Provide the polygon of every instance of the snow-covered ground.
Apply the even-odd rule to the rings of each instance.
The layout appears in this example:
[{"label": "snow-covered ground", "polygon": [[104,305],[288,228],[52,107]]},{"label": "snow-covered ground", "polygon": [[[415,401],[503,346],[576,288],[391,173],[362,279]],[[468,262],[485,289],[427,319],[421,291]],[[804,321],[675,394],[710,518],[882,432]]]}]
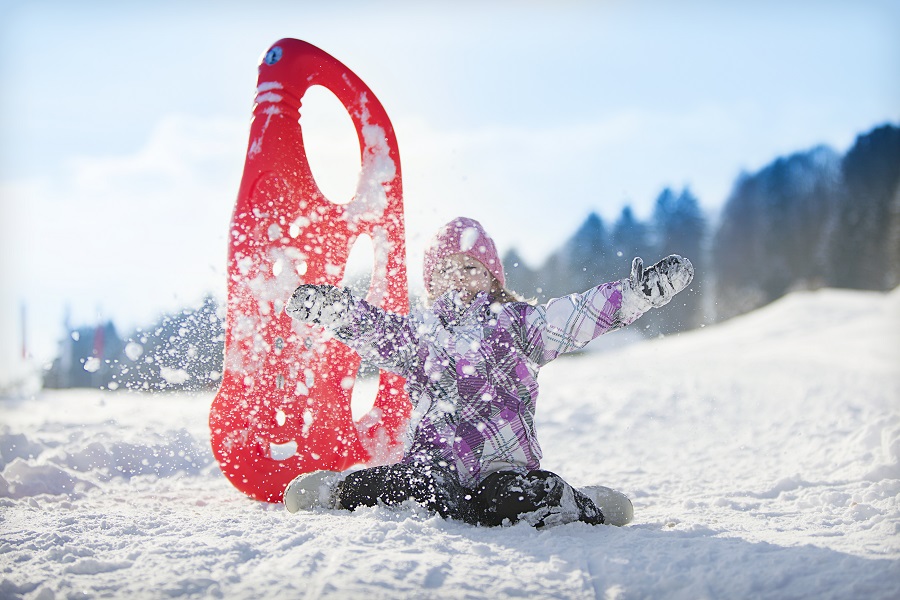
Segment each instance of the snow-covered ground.
[{"label": "snow-covered ground", "polygon": [[574,524],[538,531],[524,524],[503,528],[476,528],[412,510],[373,509],[291,515],[280,506],[262,504],[243,497],[221,476],[209,450],[206,422],[211,395],[142,395],[88,391],[43,393],[32,399],[0,401],[0,598],[189,597],[258,598],[900,598],[900,290],[889,294],[828,290],[793,294],[757,312],[700,331],[605,352],[562,358],[544,369],[538,417],[546,468],[559,472],[575,485],[608,484],[634,498],[636,520],[626,528]]}]

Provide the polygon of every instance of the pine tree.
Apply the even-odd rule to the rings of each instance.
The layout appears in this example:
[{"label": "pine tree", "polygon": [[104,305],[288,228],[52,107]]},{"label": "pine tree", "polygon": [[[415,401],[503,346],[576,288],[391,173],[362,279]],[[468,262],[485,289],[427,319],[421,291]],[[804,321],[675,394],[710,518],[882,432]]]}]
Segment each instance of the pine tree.
[{"label": "pine tree", "polygon": [[895,189],[893,200],[891,204],[886,245],[886,251],[888,259],[888,271],[886,277],[886,282],[888,289],[893,289],[900,285],[900,184]]},{"label": "pine tree", "polygon": [[521,257],[516,249],[512,248],[503,256],[502,261],[504,266],[507,283],[506,287],[518,293],[527,298],[537,297],[536,289],[540,286],[538,280],[538,273],[527,265]]},{"label": "pine tree", "polygon": [[620,279],[628,275],[633,258],[639,256],[648,258],[654,254],[655,250],[651,247],[649,226],[635,217],[630,206],[626,205],[622,210],[619,217],[613,227],[611,238],[613,255],[610,259],[611,264],[615,265],[615,270],[621,274]]},{"label": "pine tree", "polygon": [[722,211],[721,221],[713,239],[712,248],[714,275],[716,281],[717,317],[723,319],[751,310],[765,303],[761,282],[763,278],[762,267],[767,259],[761,232],[765,227],[759,180],[749,173],[742,173],[736,182]]},{"label": "pine tree", "polygon": [[896,230],[896,210],[895,205],[900,176],[900,128],[890,125],[886,125],[858,137],[853,147],[848,151],[841,164],[843,192],[838,210],[831,228],[828,252],[830,270],[829,283],[842,287],[883,290],[890,289],[900,277],[900,257],[896,253],[896,246],[892,239],[892,228]]},{"label": "pine tree", "polygon": [[695,281],[689,289],[683,292],[665,309],[664,313],[654,314],[647,319],[648,329],[652,334],[666,334],[696,327],[705,320],[699,290],[706,277],[704,245],[706,234],[706,221],[696,197],[686,188],[677,197],[672,190],[667,188],[658,197],[654,208],[653,217],[654,244],[652,257],[647,262],[653,262],[670,254],[679,254],[691,260],[695,269]]},{"label": "pine tree", "polygon": [[559,293],[582,292],[607,280],[613,271],[610,259],[612,255],[608,233],[602,219],[596,212],[592,212],[575,233],[564,245],[560,254],[562,273],[568,277],[568,285],[561,285]]},{"label": "pine tree", "polygon": [[224,323],[214,299],[208,295],[198,309],[185,309],[176,313],[162,316],[155,325],[145,330],[137,330],[129,339],[118,362],[120,367],[117,376],[119,384],[130,389],[163,390],[195,390],[215,388],[223,371],[224,351]]},{"label": "pine tree", "polygon": [[779,298],[793,289],[817,287],[823,283],[826,270],[826,239],[836,234],[834,216],[838,199],[837,156],[830,148],[818,147],[809,151],[779,158],[756,173],[742,175],[727,201],[720,225],[713,242],[719,318],[725,318],[751,310]]}]

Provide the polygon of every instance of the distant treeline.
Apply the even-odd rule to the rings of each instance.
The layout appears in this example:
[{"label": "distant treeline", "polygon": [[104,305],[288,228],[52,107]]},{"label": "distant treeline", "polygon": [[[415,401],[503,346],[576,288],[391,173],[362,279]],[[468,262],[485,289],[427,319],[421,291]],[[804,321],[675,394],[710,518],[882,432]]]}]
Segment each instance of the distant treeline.
[{"label": "distant treeline", "polygon": [[199,390],[217,387],[222,374],[224,351],[224,311],[219,308],[212,297],[206,297],[199,308],[185,309],[176,313],[163,315],[154,326],[136,330],[123,339],[119,336],[113,323],[108,322],[96,327],[83,327],[69,332],[60,345],[59,355],[44,375],[44,386],[50,388],[86,387],[153,391],[164,390]]},{"label": "distant treeline", "polygon": [[526,266],[514,248],[504,258],[510,285],[521,293],[543,299],[586,289],[596,283],[627,277],[633,256],[642,256],[647,264],[674,252],[690,258],[696,268],[696,278],[691,288],[664,310],[641,317],[642,328],[651,334],[669,333],[727,319],[767,304],[793,290],[832,287],[889,291],[900,282],[900,128],[888,124],[860,136],[844,157],[824,146],[777,159],[756,173],[743,173],[737,180],[715,224],[701,211],[696,197],[687,189],[677,192],[667,188],[658,197],[648,222],[636,219],[630,207],[624,207],[616,221],[608,227],[597,214],[591,214],[571,238],[536,270]]},{"label": "distant treeline", "polygon": [[[529,268],[513,248],[504,257],[510,288],[540,300],[587,289],[600,282],[627,278],[633,256],[642,256],[647,264],[674,252],[692,259],[697,275],[691,287],[663,310],[649,313],[637,323],[646,335],[668,334],[727,319],[765,305],[793,290],[827,287],[889,291],[900,284],[900,127],[886,124],[858,137],[851,149],[843,156],[824,146],[777,159],[756,173],[744,173],[737,179],[720,215],[712,223],[690,190],[662,190],[647,221],[639,220],[627,205],[613,224],[607,225],[598,214],[590,214],[573,236],[536,268]],[[208,297],[201,307],[163,316],[156,325],[120,338],[112,322],[68,332],[58,357],[44,375],[46,387],[103,387],[113,389],[215,389],[223,370],[224,312]]]}]

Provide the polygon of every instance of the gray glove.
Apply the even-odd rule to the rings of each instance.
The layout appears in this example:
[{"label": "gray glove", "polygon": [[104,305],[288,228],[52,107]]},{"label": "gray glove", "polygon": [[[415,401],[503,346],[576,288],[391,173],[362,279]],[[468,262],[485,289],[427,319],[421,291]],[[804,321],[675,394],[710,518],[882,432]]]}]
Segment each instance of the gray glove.
[{"label": "gray glove", "polygon": [[694,275],[694,270],[690,261],[678,255],[671,255],[644,270],[642,259],[638,257],[634,258],[630,278],[625,281],[626,287],[630,288],[636,298],[650,305],[646,308],[655,307],[660,307],[668,303],[679,292],[686,288],[692,280]]},{"label": "gray glove", "polygon": [[290,316],[301,321],[319,324],[323,326],[336,328],[341,326],[354,297],[348,289],[326,284],[319,285],[305,284],[298,287],[293,294],[285,309]]}]

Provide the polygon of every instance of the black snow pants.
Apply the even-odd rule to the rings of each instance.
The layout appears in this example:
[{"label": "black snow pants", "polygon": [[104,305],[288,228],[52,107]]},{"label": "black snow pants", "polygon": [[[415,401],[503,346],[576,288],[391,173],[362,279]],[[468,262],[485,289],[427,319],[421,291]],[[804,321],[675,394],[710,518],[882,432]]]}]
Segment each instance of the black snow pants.
[{"label": "black snow pants", "polygon": [[525,520],[535,527],[577,521],[602,525],[604,518],[599,508],[586,496],[571,486],[559,476],[549,471],[535,470],[525,473],[513,471],[499,471],[488,476],[473,490],[462,485],[455,471],[431,465],[403,463],[370,468],[350,473],[340,484],[339,499],[342,507],[349,510],[362,506],[374,506],[379,503],[396,507],[409,499],[446,518],[458,520],[475,525],[495,526]]}]

